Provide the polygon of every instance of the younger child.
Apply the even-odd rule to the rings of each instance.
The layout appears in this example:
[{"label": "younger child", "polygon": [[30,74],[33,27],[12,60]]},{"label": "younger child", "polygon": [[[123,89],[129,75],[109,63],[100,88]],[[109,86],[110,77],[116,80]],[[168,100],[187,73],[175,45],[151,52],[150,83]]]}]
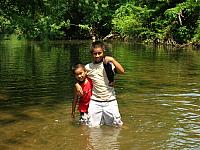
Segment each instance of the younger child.
[{"label": "younger child", "polygon": [[[74,119],[75,115],[75,111],[77,103],[79,102],[78,110],[79,110],[80,114],[80,120],[82,123],[86,123],[87,119],[88,111],[89,104],[92,93],[92,81],[91,79],[87,77],[87,72],[84,65],[80,64],[78,64],[74,67],[73,72],[77,81],[82,88],[83,92],[83,95],[79,96],[81,97],[79,98],[78,97],[77,92],[75,87],[74,90],[74,96],[72,104],[72,110],[71,115]],[[79,99],[79,100],[78,102],[78,98]]]}]

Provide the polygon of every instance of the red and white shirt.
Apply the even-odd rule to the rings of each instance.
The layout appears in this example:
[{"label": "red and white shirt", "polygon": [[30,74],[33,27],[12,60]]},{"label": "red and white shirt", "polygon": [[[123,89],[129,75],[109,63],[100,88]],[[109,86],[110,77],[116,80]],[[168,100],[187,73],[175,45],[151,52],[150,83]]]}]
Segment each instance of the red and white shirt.
[{"label": "red and white shirt", "polygon": [[85,83],[83,83],[79,86],[81,86],[83,91],[83,95],[81,96],[79,100],[79,104],[78,108],[79,112],[88,112],[89,103],[92,95],[92,90],[93,86],[92,81],[90,78],[87,78],[87,82]]}]

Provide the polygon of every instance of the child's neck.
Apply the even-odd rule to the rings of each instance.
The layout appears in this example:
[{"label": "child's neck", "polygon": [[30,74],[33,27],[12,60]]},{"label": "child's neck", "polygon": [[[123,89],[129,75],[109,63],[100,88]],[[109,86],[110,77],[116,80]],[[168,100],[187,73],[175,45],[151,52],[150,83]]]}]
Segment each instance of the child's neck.
[{"label": "child's neck", "polygon": [[87,77],[86,77],[84,81],[77,81],[81,84],[86,84],[88,80]]},{"label": "child's neck", "polygon": [[99,64],[104,61],[102,60],[105,58],[102,58],[99,62],[93,61],[94,64]]}]

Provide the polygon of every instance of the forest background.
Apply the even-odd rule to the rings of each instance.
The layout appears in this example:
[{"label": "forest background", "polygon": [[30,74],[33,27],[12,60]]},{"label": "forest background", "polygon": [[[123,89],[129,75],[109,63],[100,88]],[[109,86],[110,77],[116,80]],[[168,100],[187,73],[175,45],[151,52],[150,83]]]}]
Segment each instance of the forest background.
[{"label": "forest background", "polygon": [[126,40],[133,40],[157,43],[180,44],[195,44],[200,45],[200,0],[4,0],[0,2],[0,38],[7,38],[14,33],[19,39],[23,38],[31,40],[55,40],[78,39],[88,39],[95,38],[99,39],[114,38],[118,38]]}]

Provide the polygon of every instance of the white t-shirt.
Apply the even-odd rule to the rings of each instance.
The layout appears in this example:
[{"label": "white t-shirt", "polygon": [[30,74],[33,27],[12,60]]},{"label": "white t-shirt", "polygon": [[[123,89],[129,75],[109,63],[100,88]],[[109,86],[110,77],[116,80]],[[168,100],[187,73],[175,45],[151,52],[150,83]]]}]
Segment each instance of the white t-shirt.
[{"label": "white t-shirt", "polygon": [[[103,62],[97,64],[91,63],[87,64],[85,67],[88,73],[87,72],[88,77],[92,79],[93,84],[93,88],[92,95],[91,99],[101,101],[110,101],[116,99],[115,92],[113,87],[109,86],[109,81],[107,77],[106,72],[103,65]],[[114,66],[112,63],[112,67],[114,70]]]}]

